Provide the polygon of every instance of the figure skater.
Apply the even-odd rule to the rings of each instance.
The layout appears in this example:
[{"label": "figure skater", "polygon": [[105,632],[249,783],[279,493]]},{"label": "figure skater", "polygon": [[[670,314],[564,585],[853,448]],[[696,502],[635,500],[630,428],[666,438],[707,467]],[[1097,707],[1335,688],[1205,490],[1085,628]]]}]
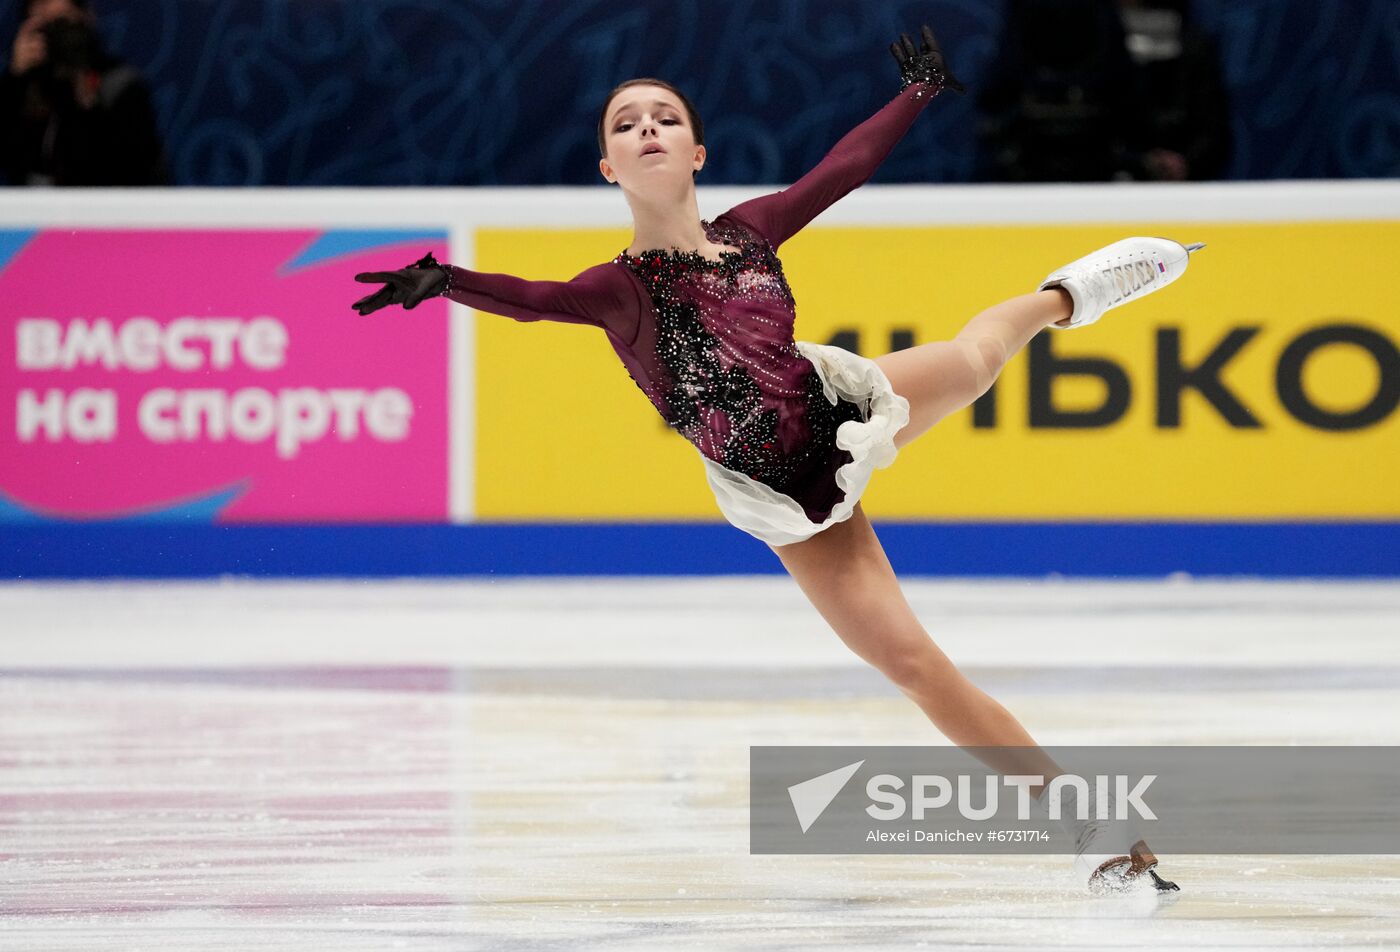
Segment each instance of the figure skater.
[{"label": "figure skater", "polygon": [[[944,88],[965,91],[949,71],[931,30],[924,25],[920,49],[904,34],[891,47],[902,80],[895,98],[841,139],[814,168],[785,190],[744,202],[709,222],[699,217],[694,179],[706,161],[703,126],[691,101],[671,84],[650,77],[623,82],[604,101],[597,128],[601,176],[620,187],[633,213],[634,239],[625,251],[567,281],[533,281],[437,263],[430,254],[404,270],[358,274],[355,280],[384,286],[352,305],[363,316],[392,303],[408,309],[435,295],[521,321],[549,320],[600,326],[636,384],[670,425],[698,449],[720,510],[732,524],[768,544],[821,615],[853,652],[879,670],[916,703],[951,742],[969,749],[997,772],[1044,776],[1031,791],[1044,810],[1049,781],[1063,772],[1006,709],[968,680],[930,638],[903,596],[892,568],[859,501],[874,469],[892,464],[899,449],[987,391],[1007,361],[1044,327],[1079,328],[1172,282],[1183,273],[1193,250],[1166,239],[1129,237],[1051,273],[1036,291],[993,306],[974,317],[951,341],[932,342],[871,359],[831,346],[794,340],[794,301],[775,251],[816,216],[869,178],[927,104]],[[1096,821],[1098,802],[1089,802],[1085,821],[1063,800],[1062,821],[1076,845],[1075,867],[1093,892],[1122,888],[1149,875],[1156,890],[1178,888],[1155,873],[1156,858],[1144,843]]]}]

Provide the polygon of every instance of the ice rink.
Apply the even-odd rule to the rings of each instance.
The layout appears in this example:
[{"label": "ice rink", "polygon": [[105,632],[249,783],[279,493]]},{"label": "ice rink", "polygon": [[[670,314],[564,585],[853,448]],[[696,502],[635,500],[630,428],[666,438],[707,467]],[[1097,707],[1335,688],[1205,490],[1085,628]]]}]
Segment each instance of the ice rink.
[{"label": "ice rink", "polygon": [[[3,584],[0,598],[0,950],[376,950],[1088,948],[1400,947],[1400,857],[1163,855],[1161,870],[1182,892],[1092,898],[1070,881],[1068,857],[758,856],[748,854],[749,745],[944,744],[914,705],[847,652],[787,577],[675,580],[119,583]],[[1181,579],[1162,583],[905,581],[905,591],[931,634],[972,679],[1014,711],[1042,745],[1400,745],[1400,583],[1204,582]]]}]

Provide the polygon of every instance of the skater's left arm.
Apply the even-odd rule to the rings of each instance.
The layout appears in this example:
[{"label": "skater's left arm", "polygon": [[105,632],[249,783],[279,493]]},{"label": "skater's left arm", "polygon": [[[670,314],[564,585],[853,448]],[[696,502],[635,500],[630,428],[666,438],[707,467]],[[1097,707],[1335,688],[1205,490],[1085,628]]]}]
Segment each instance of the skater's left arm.
[{"label": "skater's left arm", "polygon": [[933,97],[945,87],[962,92],[964,88],[948,71],[930,29],[925,25],[922,52],[917,52],[907,36],[891,47],[901,71],[901,91],[878,112],[845,135],[814,168],[787,189],[739,204],[725,213],[777,248],[824,210],[869,179]]}]

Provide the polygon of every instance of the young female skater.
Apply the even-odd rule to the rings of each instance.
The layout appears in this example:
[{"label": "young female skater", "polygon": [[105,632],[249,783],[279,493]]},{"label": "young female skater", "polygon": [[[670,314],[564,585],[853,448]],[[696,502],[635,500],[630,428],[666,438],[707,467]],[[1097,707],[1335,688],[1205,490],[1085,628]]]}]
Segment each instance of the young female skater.
[{"label": "young female skater", "polygon": [[[900,448],[988,390],[1007,361],[1046,326],[1080,327],[1177,279],[1187,266],[1188,249],[1165,239],[1134,238],[1120,241],[1052,273],[1037,290],[982,311],[950,341],[928,343],[870,360],[835,347],[794,341],[794,303],[775,250],[823,210],[868,179],[928,103],[944,88],[964,89],[949,73],[931,30],[924,25],[919,50],[906,34],[891,47],[902,76],[899,95],[839,141],[818,165],[787,189],[740,204],[711,222],[699,219],[694,177],[706,160],[703,126],[691,102],[668,82],[639,78],[619,85],[605,100],[598,124],[599,168],[606,181],[620,185],[632,211],[635,237],[627,250],[565,282],[527,280],[440,264],[429,255],[404,270],[358,274],[356,281],[385,285],[352,305],[363,315],[392,303],[410,309],[432,295],[523,321],[550,320],[599,325],[639,387],[667,421],[698,448],[719,507],[729,522],[769,544],[815,607],[854,652],[890,678],[953,743],[973,751],[997,772],[1044,776],[1046,783],[1031,789],[1039,801],[1060,770],[1008,711],[964,677],[932,640],[910,608],[859,500],[874,469],[890,465]],[[1144,844],[1094,821],[1097,804],[1090,801],[1085,822],[1063,801],[1082,879],[1094,891],[1122,887],[1149,874],[1156,889],[1176,889],[1155,873],[1156,859]]]}]

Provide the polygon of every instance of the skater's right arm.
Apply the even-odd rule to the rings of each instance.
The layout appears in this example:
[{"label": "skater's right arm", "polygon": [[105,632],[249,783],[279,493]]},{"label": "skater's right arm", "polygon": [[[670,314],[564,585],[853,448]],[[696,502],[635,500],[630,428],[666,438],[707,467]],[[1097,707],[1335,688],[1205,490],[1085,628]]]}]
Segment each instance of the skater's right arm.
[{"label": "skater's right arm", "polygon": [[624,339],[630,339],[630,328],[635,328],[638,314],[637,301],[630,286],[609,263],[587,269],[569,281],[529,280],[506,274],[479,272],[451,265],[442,265],[449,278],[443,295],[458,303],[525,322],[545,320],[596,325],[624,333]]},{"label": "skater's right arm", "polygon": [[483,272],[436,262],[430,253],[411,267],[392,272],[373,272],[356,275],[356,280],[365,283],[384,283],[384,287],[352,305],[362,316],[389,304],[399,304],[409,310],[428,297],[444,296],[460,304],[526,322],[545,320],[601,326],[627,341],[634,337],[640,315],[639,301],[630,283],[610,263],[591,267],[568,281],[528,280],[507,274]]}]

